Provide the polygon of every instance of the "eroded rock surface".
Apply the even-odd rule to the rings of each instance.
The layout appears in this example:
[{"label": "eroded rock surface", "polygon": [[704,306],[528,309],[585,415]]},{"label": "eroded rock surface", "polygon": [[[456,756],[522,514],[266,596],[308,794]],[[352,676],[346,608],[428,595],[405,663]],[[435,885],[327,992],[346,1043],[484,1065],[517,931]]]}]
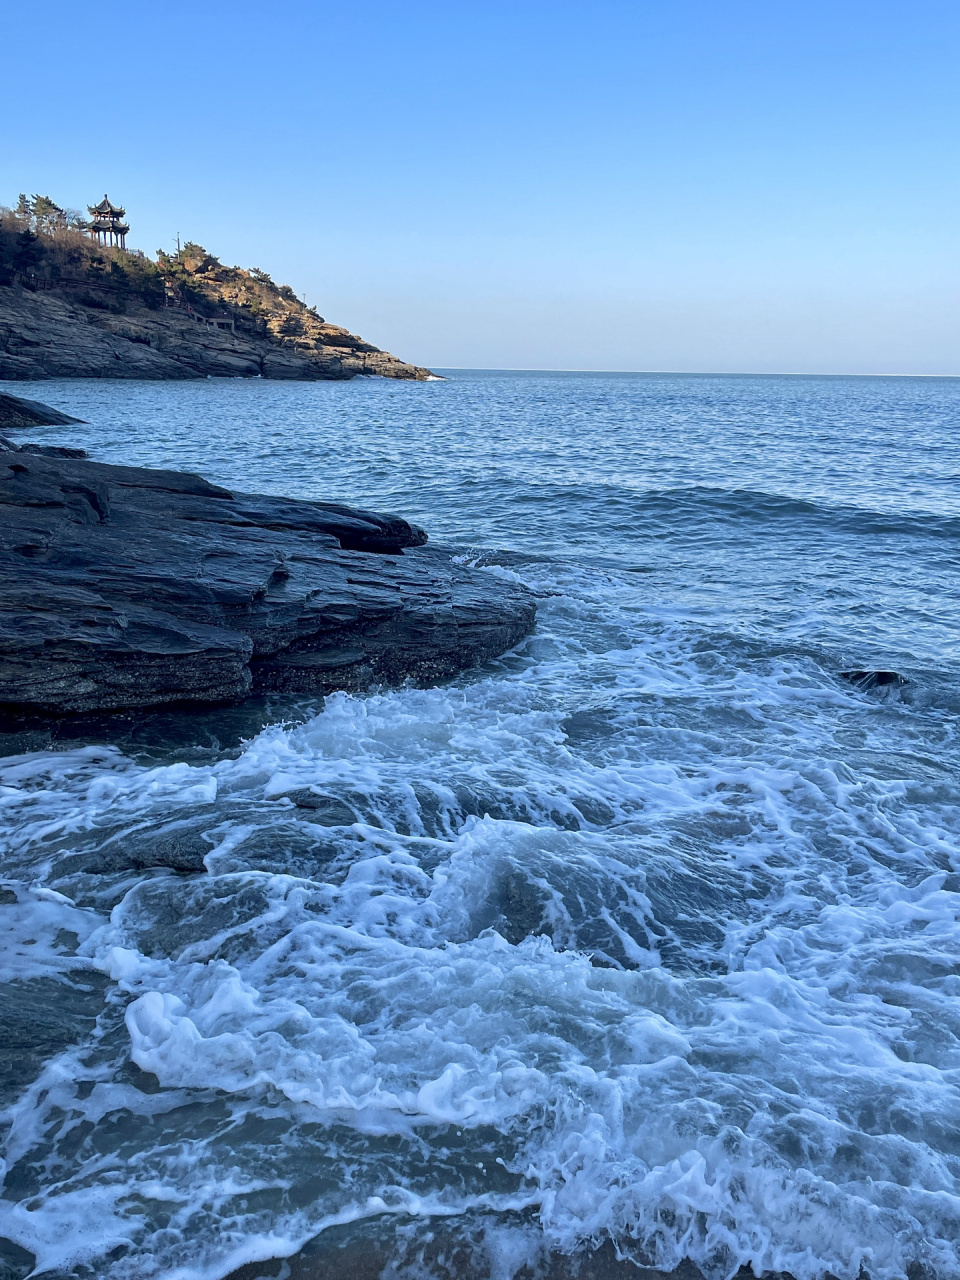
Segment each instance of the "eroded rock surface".
[{"label": "eroded rock surface", "polygon": [[335,505],[226,491],[193,474],[103,464],[63,455],[74,451],[0,442],[0,713],[8,720],[150,707],[172,702],[205,703],[234,700],[252,691],[311,693],[340,689],[361,690],[376,682],[434,681],[509,649],[532,629],[536,610],[530,593],[489,573],[456,564],[452,552],[426,546],[426,534],[403,519]]},{"label": "eroded rock surface", "polygon": [[237,325],[221,329],[185,311],[166,308],[152,309],[134,300],[126,301],[122,315],[86,305],[75,292],[39,292],[0,286],[0,379],[44,379],[50,377],[85,377],[169,380],[216,376],[260,376],[271,379],[342,380],[365,374],[408,380],[427,380],[435,377],[429,370],[404,362],[338,326],[318,322],[308,341],[299,335],[284,336]]},{"label": "eroded rock surface", "polygon": [[83,421],[70,416],[40,402],[0,392],[0,431],[10,428],[17,428],[41,425],[68,425]]}]

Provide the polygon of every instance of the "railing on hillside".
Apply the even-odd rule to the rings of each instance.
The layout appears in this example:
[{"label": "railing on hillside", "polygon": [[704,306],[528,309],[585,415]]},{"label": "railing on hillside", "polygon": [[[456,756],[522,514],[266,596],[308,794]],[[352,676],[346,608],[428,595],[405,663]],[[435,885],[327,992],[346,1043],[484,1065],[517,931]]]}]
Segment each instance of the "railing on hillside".
[{"label": "railing on hillside", "polygon": [[196,311],[190,304],[168,292],[165,298],[165,309],[175,309],[196,322],[205,326],[235,333],[235,321],[233,317],[227,314],[216,317],[207,317]]},{"label": "railing on hillside", "polygon": [[60,276],[48,278],[14,271],[11,275],[13,284],[21,286],[32,292],[50,291],[73,287],[96,290],[113,293],[128,293],[126,287],[83,278]]}]

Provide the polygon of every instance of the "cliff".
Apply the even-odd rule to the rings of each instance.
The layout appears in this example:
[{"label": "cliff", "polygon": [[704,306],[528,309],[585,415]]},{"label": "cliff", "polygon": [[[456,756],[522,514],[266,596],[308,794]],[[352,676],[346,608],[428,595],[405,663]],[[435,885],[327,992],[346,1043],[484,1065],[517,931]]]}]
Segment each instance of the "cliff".
[{"label": "cliff", "polygon": [[260,376],[273,379],[348,379],[362,374],[423,381],[433,377],[430,371],[404,362],[318,315],[296,296],[290,285],[276,285],[264,271],[225,266],[199,246],[188,243],[177,255],[159,254],[156,262],[138,253],[100,246],[77,230],[62,229],[50,234],[34,232],[8,212],[0,217],[0,380],[76,377],[178,379],[212,376]]}]

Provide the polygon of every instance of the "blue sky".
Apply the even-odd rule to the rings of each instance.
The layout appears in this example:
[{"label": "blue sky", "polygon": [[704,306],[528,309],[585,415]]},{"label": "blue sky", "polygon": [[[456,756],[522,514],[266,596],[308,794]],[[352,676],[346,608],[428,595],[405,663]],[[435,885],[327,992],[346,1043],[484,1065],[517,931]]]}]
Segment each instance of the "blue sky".
[{"label": "blue sky", "polygon": [[127,208],[134,244],[150,251],[190,237],[231,263],[261,266],[317,304],[322,314],[413,361],[439,366],[960,374],[960,5],[943,3],[698,0],[621,3],[401,3],[204,2],[11,5],[4,13],[4,125],[0,147],[0,202],[39,191],[75,208],[108,194]]}]

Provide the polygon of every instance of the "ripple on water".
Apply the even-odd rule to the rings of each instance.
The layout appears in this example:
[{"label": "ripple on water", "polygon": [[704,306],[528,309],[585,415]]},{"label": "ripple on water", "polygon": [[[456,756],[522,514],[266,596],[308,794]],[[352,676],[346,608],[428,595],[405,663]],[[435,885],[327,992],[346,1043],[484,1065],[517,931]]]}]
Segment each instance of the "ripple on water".
[{"label": "ripple on water", "polygon": [[[19,1046],[9,1059],[2,1222],[10,1274],[99,1277],[267,1275],[280,1256],[298,1280],[323,1275],[612,1277],[696,1264],[712,1278],[752,1269],[845,1280],[957,1276],[960,1079],[958,676],[951,578],[955,517],[945,495],[956,464],[954,385],[871,380],[476,377],[410,387],[208,383],[178,388],[45,385],[45,397],[94,419],[79,442],[97,453],[195,468],[224,483],[262,473],[263,487],[397,508],[448,534],[491,573],[517,575],[541,595],[539,630],[515,652],[440,689],[386,691],[153,720],[0,761],[5,997]],[[839,676],[852,669],[894,669],[907,683],[866,689]],[[449,428],[449,447],[424,453]]]}]

